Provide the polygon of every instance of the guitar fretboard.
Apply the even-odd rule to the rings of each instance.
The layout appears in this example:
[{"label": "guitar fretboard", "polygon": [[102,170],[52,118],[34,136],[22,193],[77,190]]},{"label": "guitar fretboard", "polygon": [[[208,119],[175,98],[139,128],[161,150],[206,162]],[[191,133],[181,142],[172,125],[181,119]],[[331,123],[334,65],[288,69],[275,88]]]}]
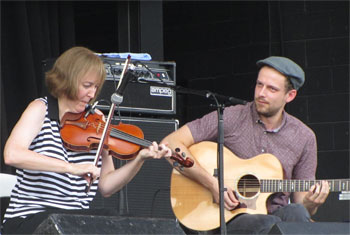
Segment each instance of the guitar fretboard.
[{"label": "guitar fretboard", "polygon": [[[321,180],[268,180],[262,179],[264,180],[260,180],[260,188],[261,192],[303,192],[308,191],[311,187],[312,186],[316,184],[321,184]],[[350,179],[337,179],[335,180],[327,180],[330,187],[330,191],[333,192],[350,191]]]}]

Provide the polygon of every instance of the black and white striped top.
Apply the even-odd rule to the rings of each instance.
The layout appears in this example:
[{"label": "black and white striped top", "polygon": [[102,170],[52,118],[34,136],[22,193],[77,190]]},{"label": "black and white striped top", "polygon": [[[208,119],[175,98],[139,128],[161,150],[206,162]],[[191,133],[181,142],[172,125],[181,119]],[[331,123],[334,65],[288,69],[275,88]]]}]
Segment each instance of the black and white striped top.
[{"label": "black and white striped top", "polygon": [[[88,194],[85,193],[86,184],[86,180],[81,177],[65,173],[58,173],[29,170],[17,169],[17,182],[12,192],[10,202],[5,214],[4,220],[16,217],[25,217],[31,214],[41,212],[48,208],[75,209],[88,209],[90,203],[96,194],[98,181],[93,183]],[[46,116],[42,128],[31,144],[29,149],[49,157],[56,158],[71,163],[93,163],[95,157],[96,149],[88,153],[84,152],[75,152],[68,150],[64,147],[61,139],[59,130],[58,107],[57,100],[52,97],[46,98],[40,98],[47,106]],[[97,164],[101,167],[101,159]]]}]

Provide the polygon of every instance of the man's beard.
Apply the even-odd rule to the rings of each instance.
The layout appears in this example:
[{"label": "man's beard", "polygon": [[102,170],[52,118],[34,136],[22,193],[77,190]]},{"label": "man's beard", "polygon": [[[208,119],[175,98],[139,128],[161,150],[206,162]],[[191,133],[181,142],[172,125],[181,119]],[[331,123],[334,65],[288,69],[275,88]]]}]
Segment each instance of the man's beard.
[{"label": "man's beard", "polygon": [[260,116],[268,118],[274,116],[278,111],[278,109],[276,108],[270,107],[269,104],[265,104],[264,106],[260,105],[256,102],[255,103],[257,112],[259,115]]}]

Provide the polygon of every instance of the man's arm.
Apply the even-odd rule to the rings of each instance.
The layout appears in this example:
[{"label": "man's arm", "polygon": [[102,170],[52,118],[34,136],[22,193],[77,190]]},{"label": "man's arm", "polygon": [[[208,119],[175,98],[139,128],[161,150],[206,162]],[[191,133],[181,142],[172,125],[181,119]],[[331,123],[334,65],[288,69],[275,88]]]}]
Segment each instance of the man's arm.
[{"label": "man's arm", "polygon": [[[193,180],[199,183],[204,187],[208,189],[212,193],[215,202],[219,203],[219,191],[218,180],[207,172],[206,170],[202,168],[198,162],[191,154],[188,148],[195,143],[191,132],[188,126],[184,124],[184,126],[169,135],[163,139],[161,143],[167,144],[173,150],[180,149],[180,154],[185,152],[185,156],[190,158],[194,160],[194,164],[192,167],[181,170],[178,168],[176,168],[180,173]],[[225,207],[230,210],[234,209],[239,203],[237,199],[235,198],[234,193],[229,187],[224,195],[225,201]],[[167,159],[173,166],[173,160],[167,158]]]},{"label": "man's arm", "polygon": [[[179,168],[176,168],[179,172],[195,181],[200,183],[207,188],[211,188],[213,183],[212,180],[212,176],[208,174],[208,172],[204,170],[191,154],[188,148],[195,143],[190,130],[186,124],[184,126],[169,135],[163,139],[161,143],[167,143],[169,147],[173,150],[180,149],[180,154],[184,153],[186,157],[192,158],[195,162],[193,166],[189,168],[183,168],[183,170],[179,170]],[[166,159],[173,165],[174,161],[169,158]]]}]

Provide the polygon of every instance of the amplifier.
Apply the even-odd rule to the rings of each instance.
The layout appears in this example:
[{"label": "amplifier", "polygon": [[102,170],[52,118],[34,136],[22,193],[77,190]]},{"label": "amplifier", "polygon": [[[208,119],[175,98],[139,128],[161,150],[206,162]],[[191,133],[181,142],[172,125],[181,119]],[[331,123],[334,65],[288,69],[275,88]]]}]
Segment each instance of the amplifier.
[{"label": "amplifier", "polygon": [[[128,83],[124,92],[123,101],[119,106],[120,111],[157,114],[176,114],[176,95],[174,90],[168,87],[176,84],[175,62],[138,61],[134,60],[131,60],[129,68],[137,78],[133,81]],[[106,80],[98,97],[97,100],[106,100],[109,102],[113,93],[114,93],[119,82],[121,73],[124,67],[125,60],[118,58],[105,58],[101,57],[105,65],[107,75]],[[101,101],[97,107],[102,110],[109,110],[109,105]]]}]

